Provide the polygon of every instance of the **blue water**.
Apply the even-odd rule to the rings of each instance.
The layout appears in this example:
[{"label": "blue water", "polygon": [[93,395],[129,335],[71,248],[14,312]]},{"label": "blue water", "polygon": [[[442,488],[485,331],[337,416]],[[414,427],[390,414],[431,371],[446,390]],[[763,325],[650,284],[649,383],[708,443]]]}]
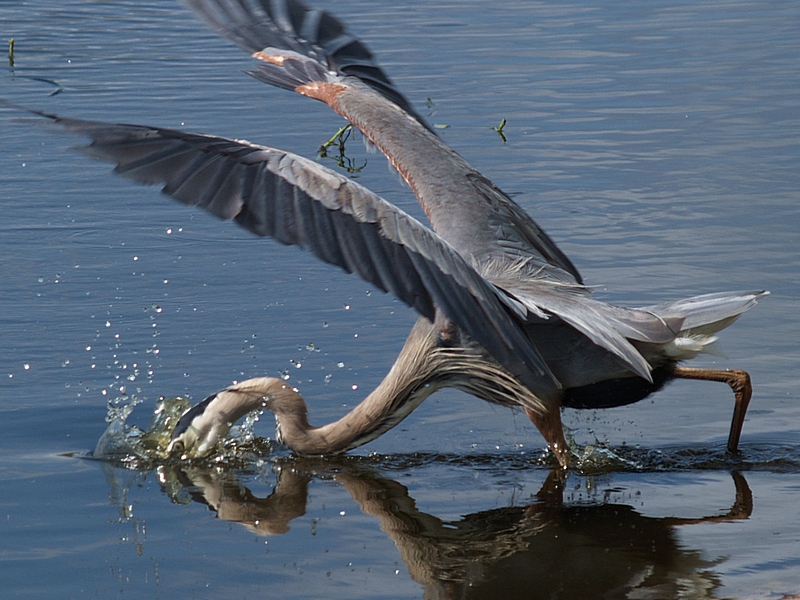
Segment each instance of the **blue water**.
[{"label": "blue water", "polygon": [[[316,1],[347,21],[444,139],[532,213],[606,300],[633,305],[731,289],[770,289],[771,295],[721,335],[722,356],[702,357],[694,365],[748,369],[756,387],[737,460],[723,454],[733,400],[723,384],[680,381],[638,405],[596,413],[564,413],[578,444],[607,445],[623,459],[593,474],[572,473],[561,491],[549,483],[542,439],[523,416],[448,390],[435,395],[396,429],[340,462],[296,462],[280,448],[225,468],[134,471],[76,457],[92,449],[106,426],[107,403],[140,402],[129,419],[144,426],[159,396],[187,395],[197,400],[233,381],[259,375],[288,376],[308,400],[314,424],[338,418],[383,378],[416,318],[409,308],[298,251],[259,239],[111,175],[108,167],[67,149],[81,141],[23,120],[17,112],[0,108],[0,483],[0,591],[3,597],[539,598],[648,597],[778,598],[800,592],[797,549],[800,538],[800,398],[798,393],[800,265],[800,6],[787,2],[645,3],[521,2],[430,3],[413,0],[397,3]],[[41,110],[77,117],[165,126],[248,139],[310,156],[343,122],[324,105],[265,86],[241,73],[250,61],[171,2],[38,2],[0,2],[1,43],[15,38],[14,64],[0,73],[0,97]],[[359,182],[423,219],[415,199],[378,155],[366,154],[356,139],[346,148],[360,166]],[[255,428],[260,437],[274,437],[272,419],[266,414]],[[491,129],[505,117],[506,143]]]}]

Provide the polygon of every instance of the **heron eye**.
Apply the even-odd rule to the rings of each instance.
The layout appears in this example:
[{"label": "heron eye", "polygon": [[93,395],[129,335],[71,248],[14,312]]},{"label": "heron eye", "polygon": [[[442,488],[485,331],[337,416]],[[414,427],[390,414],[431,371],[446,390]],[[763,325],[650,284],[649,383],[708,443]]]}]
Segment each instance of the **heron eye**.
[{"label": "heron eye", "polygon": [[172,449],[173,453],[183,453],[185,449],[185,444],[182,440],[178,440],[173,443]]}]

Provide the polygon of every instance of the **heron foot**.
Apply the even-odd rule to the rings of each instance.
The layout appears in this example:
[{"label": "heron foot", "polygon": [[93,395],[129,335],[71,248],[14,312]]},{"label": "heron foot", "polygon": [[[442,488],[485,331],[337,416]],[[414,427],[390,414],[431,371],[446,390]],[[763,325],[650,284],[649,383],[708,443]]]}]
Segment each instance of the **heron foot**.
[{"label": "heron foot", "polygon": [[727,383],[733,390],[735,397],[735,404],[727,446],[730,452],[735,453],[738,449],[738,445],[746,414],[752,395],[752,386],[749,374],[742,370],[717,370],[687,367],[676,367],[673,372],[674,376],[678,378],[714,381]]}]

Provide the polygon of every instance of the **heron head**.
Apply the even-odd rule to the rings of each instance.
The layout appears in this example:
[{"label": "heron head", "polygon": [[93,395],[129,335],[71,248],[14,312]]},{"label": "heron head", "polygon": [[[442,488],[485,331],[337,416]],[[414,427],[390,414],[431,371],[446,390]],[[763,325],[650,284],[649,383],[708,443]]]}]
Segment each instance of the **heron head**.
[{"label": "heron head", "polygon": [[198,458],[207,456],[212,452],[219,442],[230,430],[232,423],[228,422],[220,412],[218,407],[220,392],[210,396],[184,413],[175,426],[165,452],[167,457],[179,457],[183,459]]},{"label": "heron head", "polygon": [[183,459],[200,458],[210,455],[221,441],[229,432],[234,423],[251,411],[270,408],[269,403],[273,390],[281,390],[287,387],[282,380],[271,378],[254,378],[233,385],[210,396],[184,413],[175,426],[165,452],[166,457],[179,457]]}]

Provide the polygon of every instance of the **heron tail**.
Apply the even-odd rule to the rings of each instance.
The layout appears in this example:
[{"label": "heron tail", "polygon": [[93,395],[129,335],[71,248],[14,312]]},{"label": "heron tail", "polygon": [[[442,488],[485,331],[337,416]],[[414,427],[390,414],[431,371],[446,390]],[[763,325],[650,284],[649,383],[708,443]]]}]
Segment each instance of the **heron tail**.
[{"label": "heron tail", "polygon": [[692,358],[701,353],[714,353],[713,346],[717,338],[715,334],[732,324],[739,316],[757,303],[757,300],[770,294],[766,291],[749,291],[745,292],[727,292],[701,295],[671,303],[648,307],[646,309],[663,318],[684,318],[678,337],[662,347],[668,356],[680,360]]},{"label": "heron tail", "polygon": [[683,318],[683,323],[680,330],[681,334],[713,334],[727,327],[732,323],[743,313],[755,305],[759,299],[768,296],[769,291],[725,292],[701,295],[673,302],[643,308],[663,318],[678,317]]}]

